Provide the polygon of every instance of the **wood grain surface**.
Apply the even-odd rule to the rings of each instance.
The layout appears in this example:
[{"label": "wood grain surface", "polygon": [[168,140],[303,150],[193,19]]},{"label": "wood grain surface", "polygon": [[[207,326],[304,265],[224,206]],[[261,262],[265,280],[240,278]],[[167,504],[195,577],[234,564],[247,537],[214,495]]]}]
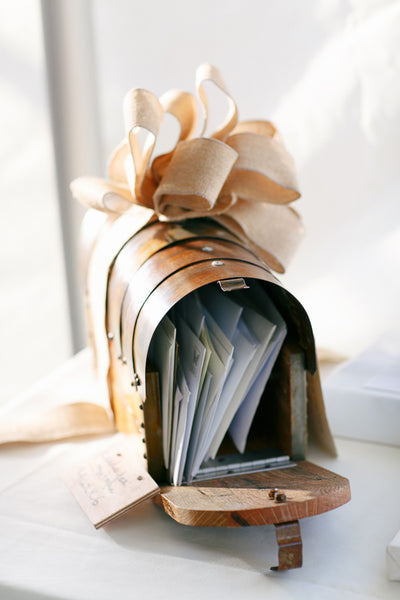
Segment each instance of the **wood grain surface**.
[{"label": "wood grain surface", "polygon": [[[244,475],[239,475],[199,482],[188,486],[169,486],[161,489],[161,493],[157,501],[171,517],[181,524],[196,526],[219,526],[234,527],[273,524],[292,521],[312,516],[337,508],[350,500],[350,485],[347,479],[307,461],[301,461],[294,467],[260,472]],[[270,489],[277,488],[286,495],[286,501],[280,503],[269,496]]]}]

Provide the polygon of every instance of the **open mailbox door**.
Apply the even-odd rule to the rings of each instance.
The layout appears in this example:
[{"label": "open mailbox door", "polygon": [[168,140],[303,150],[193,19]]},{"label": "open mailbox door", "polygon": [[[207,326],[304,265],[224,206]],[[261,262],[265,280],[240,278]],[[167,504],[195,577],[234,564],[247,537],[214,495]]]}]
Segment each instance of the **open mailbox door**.
[{"label": "open mailbox door", "polygon": [[[141,228],[110,254],[112,261],[104,266],[105,298],[92,289],[91,263],[99,262],[96,256],[113,243],[114,219],[100,220],[95,216],[94,231],[86,234],[92,242],[84,244],[88,318],[100,374],[107,377],[110,400],[118,428],[125,432],[142,432],[149,474],[162,489],[157,501],[164,510],[179,523],[200,526],[241,526],[275,524],[279,548],[279,570],[297,567],[302,565],[302,546],[298,520],[336,508],[350,500],[349,480],[306,461],[307,439],[312,438],[331,454],[336,452],[325,414],[311,326],[304,308],[275,278],[266,264],[230,232],[212,220],[200,219],[171,223],[155,221]],[[251,425],[238,443],[232,425],[217,427],[229,410],[223,410],[218,422],[217,401],[208,420],[200,420],[201,407],[200,388],[191,410],[182,411],[184,392],[177,399],[177,389],[187,384],[179,382],[179,363],[185,362],[182,329],[188,326],[178,308],[192,297],[201,298],[208,319],[208,297],[217,295],[221,304],[252,296],[249,311],[254,310],[261,319],[267,297],[284,323],[285,331],[271,365],[267,360],[249,376],[252,362],[244,362],[243,374],[248,377],[244,397],[235,400],[242,407],[252,384],[262,385],[257,401],[253,403]],[[169,364],[166,352],[161,352],[161,363],[171,366],[161,372],[154,363],[154,346],[158,331],[166,318],[172,323]],[[197,460],[185,461],[198,437],[194,436],[196,418],[203,427],[207,426],[215,447],[197,455],[198,469],[191,469]],[[256,326],[253,332],[229,339],[233,349],[232,362],[239,363],[238,351],[249,337],[257,338],[259,331]],[[211,387],[212,376],[202,362],[201,386]],[[168,416],[165,395],[168,384],[174,403]],[[228,386],[225,379],[225,389],[236,397],[240,378]],[[173,451],[172,446],[180,443],[180,454]],[[176,433],[183,422],[181,437]],[[215,397],[220,400],[224,393],[220,391]],[[263,370],[270,369],[263,381]],[[85,221],[90,225],[90,211]]]}]

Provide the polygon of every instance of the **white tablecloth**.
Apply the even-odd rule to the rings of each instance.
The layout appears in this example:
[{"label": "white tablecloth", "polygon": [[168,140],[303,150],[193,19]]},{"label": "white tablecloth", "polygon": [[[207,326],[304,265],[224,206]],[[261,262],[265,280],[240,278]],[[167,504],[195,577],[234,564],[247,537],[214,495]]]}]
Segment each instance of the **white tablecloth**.
[{"label": "white tablecloth", "polygon": [[[353,498],[350,503],[334,511],[301,521],[304,565],[301,569],[278,573],[271,572],[268,567],[277,564],[277,545],[273,526],[231,529],[187,527],[176,523],[150,501],[100,530],[94,529],[62,481],[64,471],[80,457],[94,453],[101,447],[110,443],[110,439],[91,439],[50,444],[7,446],[0,449],[0,600],[23,599],[77,599],[150,598],[228,598],[319,599],[399,599],[400,583],[387,581],[384,549],[400,528],[400,448],[338,439],[339,459],[331,459],[312,449],[307,458],[350,478]],[[68,389],[85,390],[85,400],[90,389],[86,356],[65,366],[48,381],[55,397]],[[20,410],[37,409],[51,397],[45,383],[7,408]]]}]

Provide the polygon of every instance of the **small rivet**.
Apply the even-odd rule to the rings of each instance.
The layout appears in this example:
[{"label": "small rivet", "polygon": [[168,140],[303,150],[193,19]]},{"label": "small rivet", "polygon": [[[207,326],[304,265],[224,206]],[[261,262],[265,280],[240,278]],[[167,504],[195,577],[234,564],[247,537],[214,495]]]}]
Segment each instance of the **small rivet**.
[{"label": "small rivet", "polygon": [[213,250],[214,249],[210,246],[204,246],[202,249],[202,251],[207,252],[212,252]]},{"label": "small rivet", "polygon": [[285,502],[286,500],[286,496],[284,492],[278,492],[275,497],[276,502],[281,503]]},{"label": "small rivet", "polygon": [[140,424],[141,429],[142,428],[146,427],[145,426],[143,422]]},{"label": "small rivet", "polygon": [[125,364],[127,364],[127,360],[126,357],[123,357],[122,359],[122,363]]},{"label": "small rivet", "polygon": [[145,453],[143,456],[144,459],[147,459],[147,455]]},{"label": "small rivet", "polygon": [[274,488],[270,490],[268,496],[269,494],[269,498],[274,499],[276,494],[279,492],[278,488]]},{"label": "small rivet", "polygon": [[223,266],[223,261],[218,260],[214,260],[213,262],[212,260],[211,266],[215,267],[219,266]]},{"label": "small rivet", "polygon": [[112,332],[108,332],[107,336],[109,340],[113,340],[114,338],[114,334]]},{"label": "small rivet", "polygon": [[137,478],[137,480],[140,480],[138,481],[143,480],[143,476],[139,475]]},{"label": "small rivet", "polygon": [[143,406],[141,403],[139,406],[140,411],[141,410],[143,410]]},{"label": "small rivet", "polygon": [[136,387],[136,390],[141,384],[141,382],[139,376],[136,374],[134,374],[134,381],[131,382],[131,386],[134,387]]}]

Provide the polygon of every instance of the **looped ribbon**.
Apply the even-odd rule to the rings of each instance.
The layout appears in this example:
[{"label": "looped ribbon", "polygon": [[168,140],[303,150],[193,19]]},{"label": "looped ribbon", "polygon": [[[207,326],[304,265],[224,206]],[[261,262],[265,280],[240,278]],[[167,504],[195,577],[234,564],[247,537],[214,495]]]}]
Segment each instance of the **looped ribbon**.
[{"label": "looped ribbon", "polygon": [[[126,138],[112,153],[108,167],[108,180],[82,176],[71,183],[73,196],[86,205],[111,214],[134,216],[139,206],[149,208],[149,218],[170,221],[207,217],[214,219],[246,243],[275,271],[283,273],[304,232],[299,215],[289,204],[300,196],[291,155],[287,152],[275,127],[271,122],[259,120],[239,122],[237,107],[218,70],[211,65],[203,64],[196,71],[197,96],[204,113],[203,127],[196,137],[195,132],[199,128],[198,103],[193,95],[185,91],[170,90],[159,98],[144,89],[132,89],[124,98],[124,114]],[[207,81],[215,85],[227,100],[227,113],[220,126],[209,136],[205,136],[209,119],[209,104],[205,86]],[[168,112],[179,124],[178,141],[170,152],[153,157],[164,116]]]}]

